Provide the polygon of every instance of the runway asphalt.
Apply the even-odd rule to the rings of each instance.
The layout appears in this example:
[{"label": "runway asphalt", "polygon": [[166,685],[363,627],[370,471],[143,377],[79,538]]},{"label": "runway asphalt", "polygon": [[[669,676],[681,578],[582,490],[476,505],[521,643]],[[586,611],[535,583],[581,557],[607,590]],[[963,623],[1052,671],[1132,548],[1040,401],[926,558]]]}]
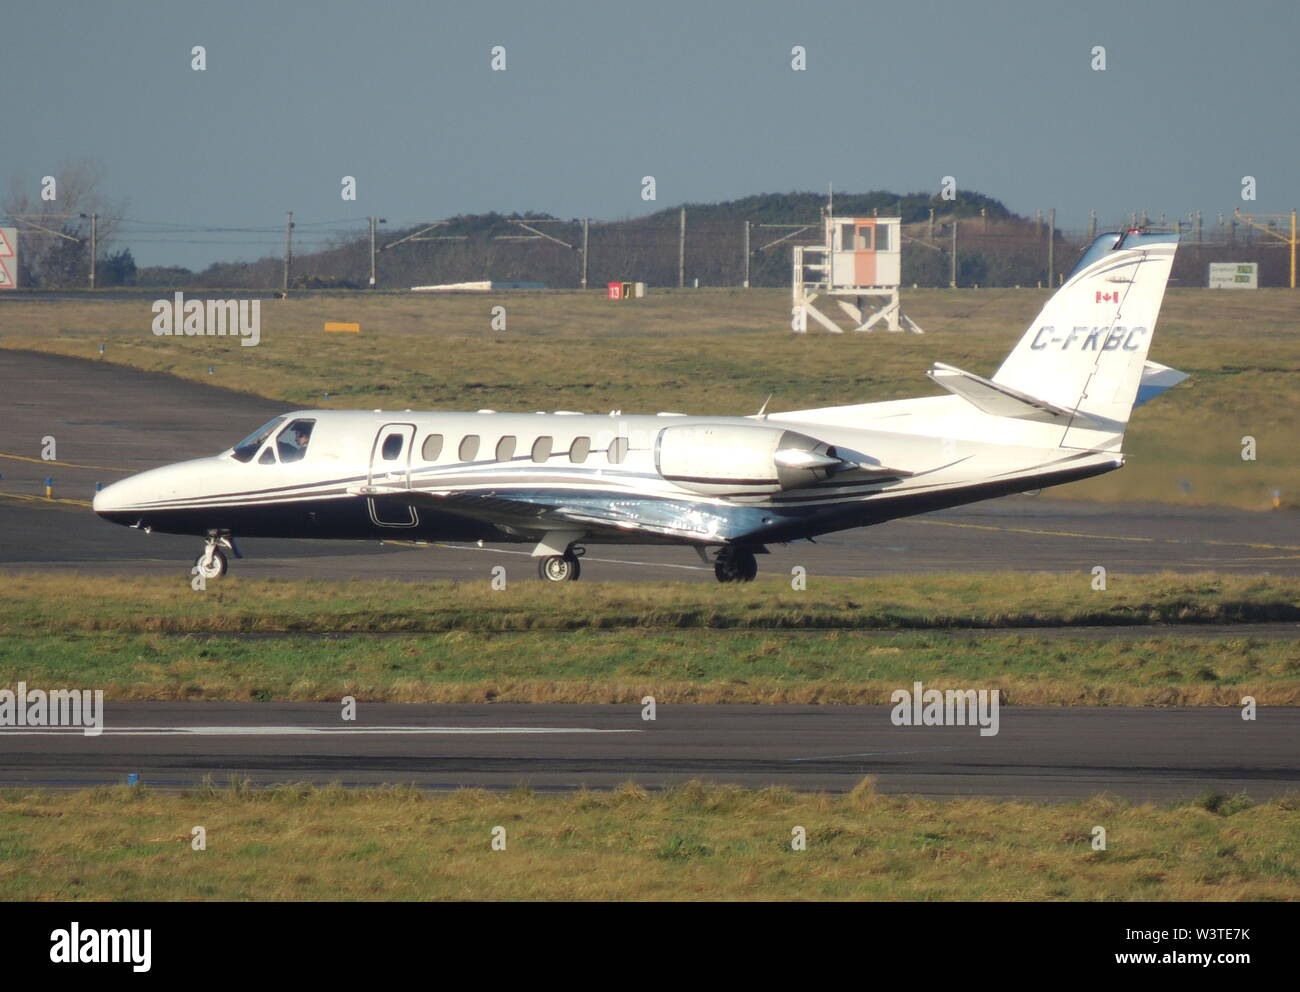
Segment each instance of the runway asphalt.
[{"label": "runway asphalt", "polygon": [[0,785],[71,787],[124,782],[134,772],[146,786],[188,788],[210,776],[220,785],[234,775],[261,784],[290,782],[341,783],[351,786],[412,783],[427,789],[528,786],[541,790],[611,787],[630,780],[655,788],[694,779],[756,787],[782,785],[800,790],[845,791],[872,775],[881,791],[938,797],[989,796],[1060,800],[1109,792],[1133,801],[1167,801],[1215,791],[1261,799],[1300,789],[1300,708],[1260,708],[1256,722],[1243,721],[1237,708],[1000,708],[997,736],[981,736],[977,727],[894,727],[888,706],[659,706],[655,722],[643,721],[640,707],[600,705],[427,705],[360,703],[355,724],[341,722],[339,706],[330,704],[109,702],[104,735],[89,738],[75,731],[0,730]]},{"label": "runway asphalt", "polygon": [[[102,522],[88,510],[96,481],[105,485],[135,471],[223,449],[286,407],[267,399],[100,362],[8,350],[0,353],[0,569],[8,571],[77,571],[99,574],[186,574],[201,546],[197,539],[143,533]],[[1159,504],[1098,504],[1043,496],[1015,496],[772,549],[759,563],[762,573],[788,574],[794,565],[806,567],[810,578],[957,570],[1088,571],[1098,563],[1113,571],[1212,570],[1224,573],[1300,574],[1300,515]],[[536,576],[526,547],[517,545],[406,547],[368,543],[241,541],[246,558],[231,565],[240,575],[268,578],[331,578],[484,579],[494,565],[505,564],[509,578]],[[582,581],[625,579],[713,581],[712,572],[689,549],[590,545]],[[56,463],[40,459],[44,436],[57,439]],[[44,499],[44,478],[54,478],[54,501]]]}]

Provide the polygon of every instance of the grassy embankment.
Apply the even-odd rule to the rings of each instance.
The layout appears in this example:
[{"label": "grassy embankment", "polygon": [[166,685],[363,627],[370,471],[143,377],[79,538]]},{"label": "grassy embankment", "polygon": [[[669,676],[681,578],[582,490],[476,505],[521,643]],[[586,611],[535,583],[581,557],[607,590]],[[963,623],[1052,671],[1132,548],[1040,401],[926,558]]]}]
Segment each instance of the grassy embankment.
[{"label": "grassy embankment", "polygon": [[[770,392],[773,411],[934,393],[922,373],[936,359],[990,375],[1037,312],[1048,292],[1035,290],[923,290],[904,293],[904,306],[928,334],[792,335],[788,329],[788,292],[773,290],[654,291],[646,299],[623,304],[606,301],[598,292],[308,298],[262,302],[262,344],[249,349],[228,338],[165,338],[152,335],[150,303],[144,298],[43,303],[18,301],[0,305],[0,347],[32,348],[94,359],[105,343],[107,360],[205,382],[218,382],[305,407],[449,409],[567,409],[734,414],[754,412]],[[1281,289],[1244,292],[1173,289],[1168,294],[1150,358],[1190,372],[1194,378],[1135,413],[1126,445],[1130,461],[1123,471],[1053,491],[1065,497],[1210,503],[1265,510],[1277,488],[1286,507],[1300,506],[1300,459],[1294,456],[1294,412],[1300,405],[1300,294]],[[359,321],[362,335],[323,333],[325,320]],[[490,309],[498,303],[507,307],[508,330],[490,329]],[[1241,461],[1241,438],[1257,438],[1258,461]]]},{"label": "grassy embankment", "polygon": [[[0,900],[423,900],[427,899],[732,900],[758,899],[991,900],[1293,900],[1300,896],[1300,800],[1288,797],[1252,806],[1245,798],[1207,795],[1197,802],[1138,806],[1106,797],[1058,805],[986,800],[939,801],[878,795],[869,780],[849,795],[834,797],[776,789],[750,790],[693,783],[654,794],[629,785],[610,792],[539,796],[522,789],[505,795],[472,790],[430,796],[408,788],[357,790],[289,786],[261,791],[241,786],[168,794],[123,786],[69,793],[14,789],[0,795]],[[194,826],[206,828],[206,851],[190,848]],[[505,827],[506,850],[491,850],[491,830]],[[1091,849],[1095,826],[1105,827],[1107,850]],[[794,827],[806,829],[807,850],[792,850]]]},{"label": "grassy embankment", "polygon": [[[603,584],[586,588],[520,583],[498,593],[468,583],[220,581],[201,594],[175,579],[102,580],[62,575],[0,576],[0,684],[94,685],[115,699],[336,700],[343,694],[388,701],[632,702],[648,692],[665,702],[885,703],[891,691],[920,678],[928,685],[999,687],[1006,703],[1028,705],[1237,705],[1245,693],[1268,705],[1300,704],[1300,651],[1293,639],[1253,636],[1245,623],[1239,636],[1201,639],[1174,626],[1153,636],[1106,637],[1052,634],[1052,626],[1221,623],[1300,619],[1300,579],[1167,575],[1115,576],[1106,592],[1093,592],[1086,576],[992,574],[819,581],[805,592],[768,579],[740,588],[668,584]],[[970,637],[944,628],[1019,628]]]}]

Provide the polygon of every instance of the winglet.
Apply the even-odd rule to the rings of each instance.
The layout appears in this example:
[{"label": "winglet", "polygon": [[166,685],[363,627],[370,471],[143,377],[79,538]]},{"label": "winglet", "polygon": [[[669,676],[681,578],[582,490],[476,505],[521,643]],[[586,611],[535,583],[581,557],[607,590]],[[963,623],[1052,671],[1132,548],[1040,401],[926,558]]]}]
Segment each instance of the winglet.
[{"label": "winglet", "polygon": [[1189,378],[1189,375],[1173,368],[1149,360],[1145,362],[1134,406],[1140,406]]}]

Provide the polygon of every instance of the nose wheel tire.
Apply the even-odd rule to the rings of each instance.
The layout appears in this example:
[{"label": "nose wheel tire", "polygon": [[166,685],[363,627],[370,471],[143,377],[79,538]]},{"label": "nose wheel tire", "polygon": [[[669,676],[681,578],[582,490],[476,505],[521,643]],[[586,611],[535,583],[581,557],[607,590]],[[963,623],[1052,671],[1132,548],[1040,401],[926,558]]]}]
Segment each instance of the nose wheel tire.
[{"label": "nose wheel tire", "polygon": [[228,560],[222,550],[213,548],[210,559],[206,551],[197,558],[195,564],[195,569],[205,580],[219,578],[225,575],[228,569]]},{"label": "nose wheel tire", "polygon": [[539,561],[539,576],[544,580],[554,582],[575,581],[579,578],[581,569],[578,557],[570,553],[563,555],[555,555],[543,557]]},{"label": "nose wheel tire", "polygon": [[750,582],[757,576],[757,563],[754,554],[746,549],[728,546],[719,551],[715,561],[715,576],[719,582]]}]

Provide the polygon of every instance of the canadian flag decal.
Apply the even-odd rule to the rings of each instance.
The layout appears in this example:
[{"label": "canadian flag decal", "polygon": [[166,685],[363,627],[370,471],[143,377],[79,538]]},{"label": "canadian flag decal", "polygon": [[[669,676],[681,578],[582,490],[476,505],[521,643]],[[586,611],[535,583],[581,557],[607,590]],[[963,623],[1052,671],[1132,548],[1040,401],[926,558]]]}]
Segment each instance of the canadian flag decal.
[{"label": "canadian flag decal", "polygon": [[1118,291],[1112,292],[1107,292],[1097,291],[1095,303],[1109,302],[1119,303],[1119,295]]}]

